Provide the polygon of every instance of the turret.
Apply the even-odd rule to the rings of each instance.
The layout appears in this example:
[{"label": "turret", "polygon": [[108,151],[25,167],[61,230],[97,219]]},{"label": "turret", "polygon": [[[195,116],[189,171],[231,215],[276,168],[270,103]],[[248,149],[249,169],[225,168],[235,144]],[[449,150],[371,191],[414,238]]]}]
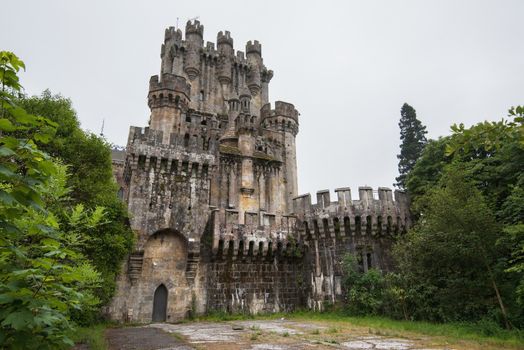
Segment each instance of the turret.
[{"label": "turret", "polygon": [[249,68],[248,83],[248,87],[250,90],[252,95],[255,96],[260,92],[261,86],[261,70],[263,66],[262,62],[261,51],[261,44],[256,40],[253,42],[249,41],[246,45],[246,52],[247,60]]},{"label": "turret", "polygon": [[232,39],[229,31],[224,32],[220,31],[217,36],[217,47],[219,55],[218,80],[222,85],[224,90],[227,90],[227,85],[231,83],[231,73],[233,56],[234,52],[233,45],[233,37]]},{"label": "turret", "polygon": [[168,73],[163,73],[160,80],[158,74],[150,78],[148,98],[148,104],[151,110],[150,123],[151,130],[162,130],[164,135],[163,143],[169,143],[169,138],[174,125],[179,123],[179,119],[181,114],[181,110],[186,109],[190,99],[190,92],[191,86],[187,83],[185,78]]},{"label": "turret", "polygon": [[275,101],[275,110],[272,110],[270,104],[263,105],[261,112],[262,124],[266,128],[271,130],[283,133],[284,138],[283,142],[285,151],[284,153],[285,173],[284,172],[285,179],[286,203],[288,211],[292,211],[292,198],[297,196],[298,192],[297,167],[296,154],[296,145],[295,138],[298,132],[298,113],[293,104],[280,101]]},{"label": "turret", "polygon": [[232,146],[237,146],[238,137],[236,133],[235,126],[235,121],[238,116],[240,112],[240,101],[236,95],[233,95],[228,101],[228,128],[220,139],[220,143],[225,145]]},{"label": "turret", "polygon": [[180,50],[182,39],[182,31],[173,27],[170,27],[165,30],[165,34],[164,43],[161,48],[161,74],[166,73],[177,73],[174,69],[174,65],[180,62],[174,62],[176,57],[180,56]]},{"label": "turret", "polygon": [[187,52],[185,64],[185,69],[184,69],[190,80],[192,80],[200,74],[200,51],[203,46],[203,35],[204,27],[199,21],[195,20],[194,22],[188,21],[186,25],[185,39],[188,47]]},{"label": "turret", "polygon": [[269,84],[274,74],[272,70],[269,70],[264,67],[261,74],[261,91],[260,96],[261,104],[264,105],[268,103],[269,103]]},{"label": "turret", "polygon": [[241,111],[249,114],[251,109],[251,96],[250,92],[247,88],[243,87],[245,88],[241,89],[240,95],[240,99]]}]

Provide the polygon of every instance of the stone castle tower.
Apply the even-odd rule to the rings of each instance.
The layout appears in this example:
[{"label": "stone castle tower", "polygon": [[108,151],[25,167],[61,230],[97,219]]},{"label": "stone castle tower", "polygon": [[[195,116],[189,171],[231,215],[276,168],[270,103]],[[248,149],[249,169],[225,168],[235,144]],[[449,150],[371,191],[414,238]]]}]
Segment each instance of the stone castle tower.
[{"label": "stone castle tower", "polygon": [[340,274],[340,258],[347,252],[360,253],[363,269],[373,266],[386,269],[390,266],[387,250],[393,233],[402,231],[409,223],[406,198],[398,192],[394,202],[390,189],[379,189],[379,199],[374,199],[372,189],[360,188],[360,200],[352,202],[350,189],[338,189],[338,202],[331,204],[328,190],[317,193],[318,204],[312,205],[308,195],[298,197],[295,138],[298,132],[299,114],[292,104],[278,101],[272,107],[269,101],[269,86],[273,73],[263,63],[261,44],[257,40],[246,43],[245,52],[234,50],[233,39],[228,31],[218,33],[216,45],[208,41],[204,46],[204,27],[197,21],[187,23],[183,40],[182,32],[172,27],[166,29],[164,43],[161,48],[161,74],[152,76],[149,83],[148,104],[151,110],[148,128],[131,127],[124,161],[115,161],[115,173],[131,216],[130,224],[137,237],[135,249],[124,266],[117,283],[117,293],[109,309],[111,318],[123,321],[174,321],[192,314],[216,310],[258,313],[287,310],[304,306],[321,309],[324,301],[333,301],[341,297]]}]

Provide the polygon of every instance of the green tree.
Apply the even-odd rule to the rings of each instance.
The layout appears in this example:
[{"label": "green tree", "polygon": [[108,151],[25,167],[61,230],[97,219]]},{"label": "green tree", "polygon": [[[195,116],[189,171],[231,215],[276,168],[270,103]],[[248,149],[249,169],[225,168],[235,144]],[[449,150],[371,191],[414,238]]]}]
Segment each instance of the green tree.
[{"label": "green tree", "polygon": [[[78,231],[86,232],[95,227],[103,215],[100,209],[91,214],[78,207],[71,211],[59,204],[68,191],[64,186],[66,181],[66,168],[59,165],[47,154],[38,148],[37,143],[47,143],[54,135],[56,123],[42,117],[32,115],[16,104],[15,94],[20,93],[21,89],[17,74],[25,65],[13,53],[2,51],[0,57],[0,258],[0,342],[4,348],[27,349],[56,349],[69,347],[72,343],[67,334],[75,324],[70,320],[71,310],[87,310],[99,303],[92,291],[99,281],[98,274],[80,251],[82,237]],[[78,230],[65,232],[62,228],[65,221]],[[59,208],[65,219],[61,220],[54,209]]]},{"label": "green tree", "polygon": [[[465,128],[463,124],[453,125],[451,129],[453,133],[436,141],[430,141],[413,169],[406,178],[406,188],[414,200],[438,184],[447,166],[453,163],[460,163],[465,171],[467,176],[483,193],[493,211],[498,215],[503,204],[512,191],[513,186],[524,187],[524,138],[522,118],[516,115],[513,121],[485,122],[479,123],[469,128]],[[517,109],[515,108],[509,111],[511,116]],[[523,112],[523,108],[518,108],[519,112]]]},{"label": "green tree", "polygon": [[416,205],[420,214],[420,219],[417,225],[395,246],[394,253],[400,272],[410,288],[408,295],[409,304],[413,307],[410,312],[416,319],[427,319],[435,321],[450,321],[477,320],[490,314],[500,314],[505,323],[507,312],[499,286],[503,270],[497,259],[507,253],[504,249],[496,244],[501,232],[501,227],[482,195],[459,165],[447,168],[438,184],[417,200]]},{"label": "green tree", "polygon": [[425,145],[427,143],[426,134],[427,133],[426,128],[417,118],[415,109],[405,102],[401,109],[401,117],[399,122],[401,146],[400,147],[400,153],[397,157],[399,161],[398,168],[400,174],[396,179],[396,186],[401,189],[405,189],[405,183],[407,175],[411,172],[417,160],[421,155]]},{"label": "green tree", "polygon": [[381,313],[384,300],[385,281],[381,271],[374,269],[370,269],[364,273],[360,271],[357,259],[354,255],[348,254],[344,258],[343,262],[344,274],[344,283],[347,294],[347,306],[348,312],[354,315],[377,315]]},{"label": "green tree", "polygon": [[[133,234],[129,227],[127,210],[121,200],[117,196],[118,188],[112,174],[111,153],[111,145],[102,138],[96,135],[82,130],[75,111],[70,100],[59,95],[54,95],[46,89],[40,96],[23,97],[18,100],[19,104],[32,113],[43,116],[57,124],[56,135],[47,143],[38,145],[52,156],[60,159],[69,166],[70,175],[68,179],[67,186],[71,188],[70,201],[74,204],[84,204],[89,210],[101,206],[105,208],[106,221],[91,232],[83,247],[83,253],[91,260],[103,277],[104,282],[97,294],[105,305],[110,301],[114,291],[116,276],[120,270],[122,261],[132,248],[133,244]],[[84,315],[87,321],[96,315]]]}]

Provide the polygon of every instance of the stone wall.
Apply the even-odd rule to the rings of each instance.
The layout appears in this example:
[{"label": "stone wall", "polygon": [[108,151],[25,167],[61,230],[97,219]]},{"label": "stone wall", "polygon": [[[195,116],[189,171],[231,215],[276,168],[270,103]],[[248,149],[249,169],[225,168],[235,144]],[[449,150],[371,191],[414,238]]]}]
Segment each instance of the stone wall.
[{"label": "stone wall", "polygon": [[306,275],[304,270],[303,257],[297,258],[269,258],[265,256],[261,258],[255,256],[235,260],[226,257],[209,263],[207,269],[207,303],[206,308],[208,312],[219,311],[231,313],[247,313],[252,314],[291,311],[305,305],[306,296],[304,292],[305,288]]},{"label": "stone wall", "polygon": [[342,263],[345,255],[352,254],[357,258],[362,271],[374,268],[384,271],[392,270],[391,248],[396,236],[404,233],[411,224],[409,213],[409,201],[404,192],[395,191],[395,199],[391,190],[387,188],[380,188],[376,191],[369,187],[359,187],[359,199],[353,201],[349,187],[336,189],[337,201],[331,203],[329,190],[317,191],[317,204],[312,204],[310,194],[300,196],[294,199],[295,212],[297,223],[297,233],[308,248],[309,291],[307,304],[310,309],[322,311],[326,304],[332,304],[342,300],[344,296]]}]

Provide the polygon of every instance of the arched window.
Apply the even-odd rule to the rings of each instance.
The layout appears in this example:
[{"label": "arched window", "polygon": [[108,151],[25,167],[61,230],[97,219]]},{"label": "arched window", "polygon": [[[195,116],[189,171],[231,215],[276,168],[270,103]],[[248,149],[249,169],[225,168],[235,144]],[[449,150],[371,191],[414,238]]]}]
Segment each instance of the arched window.
[{"label": "arched window", "polygon": [[184,147],[188,147],[189,146],[189,142],[190,138],[189,134],[186,133],[184,136]]}]

